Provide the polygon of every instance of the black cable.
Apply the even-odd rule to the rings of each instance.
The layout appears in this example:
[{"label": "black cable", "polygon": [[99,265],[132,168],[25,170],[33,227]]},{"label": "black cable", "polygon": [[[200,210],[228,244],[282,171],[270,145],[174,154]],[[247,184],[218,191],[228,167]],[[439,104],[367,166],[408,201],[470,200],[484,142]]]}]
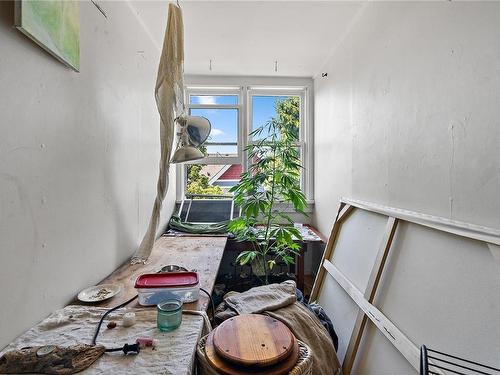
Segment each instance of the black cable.
[{"label": "black cable", "polygon": [[[136,299],[139,295],[135,295],[135,296],[121,304],[106,311],[101,317],[93,337],[92,341],[92,345],[95,346],[100,329],[104,320],[110,313],[123,307],[127,305]],[[114,348],[106,349],[106,352],[111,352],[122,351],[126,354],[131,351],[138,353],[140,349],[138,344],[124,344],[124,346],[120,348]],[[209,298],[213,315],[213,318],[215,318],[215,307],[214,302],[210,293],[208,293],[205,289],[201,288],[199,289],[204,292]]]},{"label": "black cable", "polygon": [[[215,318],[215,307],[214,302],[210,293],[208,293],[205,289],[201,288],[199,289],[202,291],[209,297],[213,315]],[[181,266],[172,265],[168,265],[161,268],[157,273],[167,273],[171,271],[163,271],[163,269],[170,266],[177,267],[178,267],[180,272],[187,272],[187,269]]]},{"label": "black cable", "polygon": [[205,289],[201,288],[199,289],[204,292],[209,297],[212,311],[213,316],[212,319],[213,321],[215,318],[215,307],[214,302],[210,293],[208,293]]},{"label": "black cable", "polygon": [[140,351],[140,345],[137,343],[133,344],[124,344],[124,346],[119,348],[115,348],[105,349],[105,352],[111,352],[124,351],[122,352],[126,355],[130,352],[139,353]]},{"label": "black cable", "polygon": [[[96,344],[97,337],[98,335],[103,322],[107,315],[116,310],[125,306],[134,300],[139,296],[135,295],[134,297],[123,303],[117,306],[106,311],[101,318],[99,322],[92,340],[92,345],[95,346]],[[118,349],[122,351],[122,348]]]}]

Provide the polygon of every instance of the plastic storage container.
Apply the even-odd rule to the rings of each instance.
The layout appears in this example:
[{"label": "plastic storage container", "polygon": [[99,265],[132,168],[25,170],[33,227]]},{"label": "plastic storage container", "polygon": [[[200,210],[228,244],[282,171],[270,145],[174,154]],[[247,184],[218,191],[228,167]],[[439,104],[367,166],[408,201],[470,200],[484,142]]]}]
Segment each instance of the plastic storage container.
[{"label": "plastic storage container", "polygon": [[145,274],[138,277],[136,281],[135,286],[138,292],[138,300],[140,305],[146,306],[157,305],[161,302],[172,299],[179,299],[184,303],[190,303],[199,299],[199,282],[197,273],[193,272],[171,272],[169,273]]}]

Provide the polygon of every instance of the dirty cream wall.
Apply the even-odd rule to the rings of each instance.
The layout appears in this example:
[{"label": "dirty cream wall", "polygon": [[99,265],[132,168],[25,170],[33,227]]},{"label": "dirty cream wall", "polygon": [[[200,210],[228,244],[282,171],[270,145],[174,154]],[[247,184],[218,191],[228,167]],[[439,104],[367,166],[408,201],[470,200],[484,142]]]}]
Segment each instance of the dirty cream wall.
[{"label": "dirty cream wall", "polygon": [[[315,207],[314,222],[323,234],[330,232],[340,196],[345,196],[491,227],[500,228],[500,66],[500,2],[373,2],[363,5],[338,44],[324,44],[330,51],[330,57],[319,73],[326,72],[328,76],[315,78]],[[378,346],[378,357],[363,358],[363,374],[394,373],[412,373],[390,346]],[[402,278],[390,287],[397,289],[399,298],[395,303],[403,307],[415,285],[441,283],[441,274],[424,267],[417,281]],[[433,254],[432,265],[455,264],[448,250]],[[479,321],[490,305],[478,306],[473,317]],[[386,362],[383,357],[391,359],[393,367],[377,368],[376,363]],[[430,317],[426,331],[432,330],[438,335],[440,331]],[[468,344],[485,350],[480,338]],[[412,262],[401,253],[399,261],[411,266]],[[415,317],[427,310],[422,305],[414,310]],[[451,306],[443,299],[440,312]],[[395,312],[389,317],[398,321],[402,318]],[[443,344],[454,338],[441,336]],[[481,289],[470,291],[476,295],[481,295]],[[498,301],[484,302],[495,305]]]},{"label": "dirty cream wall", "polygon": [[[107,14],[107,19],[89,2],[81,2],[81,70],[79,74],[64,66],[12,27],[14,18],[13,2],[0,2],[0,281],[0,301],[0,348],[32,325],[71,300],[80,289],[98,282],[128,258],[137,247],[146,229],[155,194],[159,152],[159,122],[153,94],[160,51],[141,24],[139,16],[132,5],[126,2],[106,2],[101,4]],[[162,227],[173,209],[175,188],[171,188],[163,210]]]},{"label": "dirty cream wall", "polygon": [[499,39],[500,3],[489,2],[375,2],[362,8],[339,44],[324,46],[331,49],[331,57],[322,69],[329,76],[315,79],[315,178],[316,222],[324,233],[328,232],[334,218],[332,213],[342,195],[487,226],[500,228],[500,201],[498,194],[500,183],[500,47]]}]

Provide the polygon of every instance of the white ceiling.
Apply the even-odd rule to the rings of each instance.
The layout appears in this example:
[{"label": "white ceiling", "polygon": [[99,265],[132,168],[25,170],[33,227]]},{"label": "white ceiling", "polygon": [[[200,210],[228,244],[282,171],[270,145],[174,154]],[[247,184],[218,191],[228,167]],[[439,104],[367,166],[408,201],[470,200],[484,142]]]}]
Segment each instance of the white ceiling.
[{"label": "white ceiling", "polygon": [[[183,11],[185,30],[185,70],[186,74],[241,75],[270,75],[310,77],[316,75],[324,64],[334,47],[347,29],[363,4],[359,2],[314,1],[186,1],[180,0],[180,4]],[[157,46],[161,46],[166,24],[168,1],[135,1],[131,4],[144,24]],[[274,71],[277,59],[278,71]],[[212,70],[208,69],[212,59]]]}]

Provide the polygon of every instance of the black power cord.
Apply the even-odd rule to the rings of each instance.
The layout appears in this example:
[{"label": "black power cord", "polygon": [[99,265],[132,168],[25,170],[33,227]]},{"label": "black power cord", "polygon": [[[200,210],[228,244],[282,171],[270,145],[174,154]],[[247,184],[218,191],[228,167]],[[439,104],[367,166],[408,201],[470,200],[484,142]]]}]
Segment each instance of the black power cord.
[{"label": "black power cord", "polygon": [[124,351],[122,352],[126,355],[130,352],[137,354],[140,352],[140,347],[138,343],[134,343],[136,344],[124,344],[124,346],[120,348],[115,348],[105,349],[105,352],[111,352]]},{"label": "black power cord", "polygon": [[202,291],[209,297],[212,311],[212,320],[216,319],[215,318],[215,307],[213,299],[210,293],[208,293],[205,289],[201,288],[199,289]]},{"label": "black power cord", "polygon": [[[106,311],[101,317],[93,337],[92,341],[92,345],[95,346],[98,335],[101,327],[104,320],[110,313],[127,305],[136,299],[139,295],[135,295],[134,297],[121,304]],[[120,348],[113,348],[107,349],[104,351],[108,352],[123,351],[125,355],[131,352],[139,353],[140,349],[138,343],[134,344],[124,344],[124,346]]]},{"label": "black power cord", "polygon": [[[101,317],[93,337],[92,341],[92,345],[95,346],[100,329],[104,320],[108,315],[114,311],[119,309],[127,305],[136,299],[139,295],[135,295],[135,296],[121,304],[106,311]],[[120,348],[111,348],[104,350],[107,352],[113,352],[122,351],[125,355],[131,352],[139,353],[140,349],[139,344],[124,344],[124,346]],[[213,316],[213,320],[215,317],[215,307],[213,299],[210,293],[201,287],[200,290],[206,294],[209,298]]]}]

